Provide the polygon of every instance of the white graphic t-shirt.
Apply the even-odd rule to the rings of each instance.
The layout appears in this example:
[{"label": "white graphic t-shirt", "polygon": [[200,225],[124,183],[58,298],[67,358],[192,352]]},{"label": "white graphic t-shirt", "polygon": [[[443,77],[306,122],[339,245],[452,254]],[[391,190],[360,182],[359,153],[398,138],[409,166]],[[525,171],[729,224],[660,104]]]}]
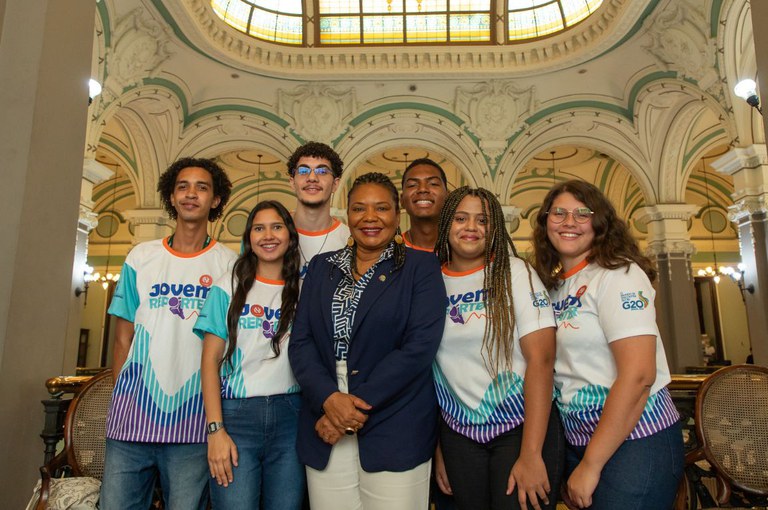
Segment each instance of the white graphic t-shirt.
[{"label": "white graphic t-shirt", "polygon": [[321,231],[309,231],[297,229],[299,236],[300,258],[301,267],[300,272],[300,278],[303,282],[310,261],[315,256],[321,253],[329,252],[339,250],[345,246],[350,235],[349,227],[335,218],[332,224],[328,229]]},{"label": "white graphic t-shirt", "polygon": [[443,276],[447,292],[445,329],[433,368],[436,390],[443,417],[451,429],[478,442],[485,443],[518,426],[524,421],[523,381],[527,364],[520,348],[520,337],[545,327],[556,327],[547,291],[534,271],[522,259],[510,257],[514,322],[512,371],[504,370],[493,379],[484,361],[483,338],[486,324],[485,291],[483,287],[483,266],[471,271],[456,273],[443,268]]},{"label": "white graphic t-shirt", "polygon": [[[299,388],[291,369],[288,358],[288,334],[281,340],[279,356],[275,357],[272,347],[272,340],[278,328],[280,319],[281,295],[285,282],[265,279],[257,277],[246,298],[246,302],[240,314],[236,348],[233,354],[231,365],[225,361],[221,368],[221,394],[224,399],[247,398],[258,396],[266,396],[298,392]],[[202,339],[206,333],[211,333],[228,342],[227,315],[232,297],[232,283],[230,275],[226,275],[214,284],[194,328],[194,332]]]},{"label": "white graphic t-shirt", "polygon": [[665,385],[672,381],[656,321],[654,304],[655,292],[646,275],[639,266],[633,263],[629,267],[610,270],[585,261],[564,275],[564,283],[550,293],[558,327],[555,372],[555,389],[567,439],[572,445],[587,445],[599,421],[609,391],[617,376],[615,361],[609,346],[611,342],[632,336],[653,335],[656,339],[656,378],[643,414],[628,439],[647,437],[674,424],[680,419]]},{"label": "white graphic t-shirt", "polygon": [[193,327],[215,279],[229,273],[236,254],[214,240],[202,251],[192,254],[182,254],[169,247],[165,238],[140,244],[128,254],[108,313],[134,323],[134,337],[126,360],[117,379],[107,419],[107,438],[125,441],[173,443],[206,442],[205,420],[200,381],[201,343],[193,332]]}]

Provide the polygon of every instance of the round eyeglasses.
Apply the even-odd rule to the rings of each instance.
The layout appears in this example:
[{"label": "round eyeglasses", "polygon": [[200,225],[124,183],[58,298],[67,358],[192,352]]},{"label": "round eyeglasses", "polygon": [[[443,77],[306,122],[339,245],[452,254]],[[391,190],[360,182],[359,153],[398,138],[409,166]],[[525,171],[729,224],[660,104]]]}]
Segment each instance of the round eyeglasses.
[{"label": "round eyeglasses", "polygon": [[591,219],[594,212],[587,207],[580,207],[569,210],[560,207],[556,207],[551,209],[546,213],[551,221],[556,224],[563,223],[567,218],[568,214],[571,214],[575,222],[582,224],[587,222]]},{"label": "round eyeglasses", "polygon": [[319,166],[314,169],[310,167],[305,165],[301,165],[295,169],[295,174],[303,176],[308,176],[314,171],[315,175],[319,177],[332,174],[332,170],[326,166]]}]

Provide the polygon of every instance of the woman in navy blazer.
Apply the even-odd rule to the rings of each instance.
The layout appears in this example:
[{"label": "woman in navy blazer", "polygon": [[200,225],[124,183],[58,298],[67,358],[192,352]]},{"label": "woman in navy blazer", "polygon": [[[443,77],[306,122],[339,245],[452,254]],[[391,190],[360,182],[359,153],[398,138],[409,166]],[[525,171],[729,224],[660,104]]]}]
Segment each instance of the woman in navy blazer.
[{"label": "woman in navy blazer", "polygon": [[316,256],[310,264],[304,283],[288,348],[292,368],[301,387],[303,403],[300,413],[297,446],[300,459],[306,465],[312,510],[352,508],[426,509],[427,505],[430,464],[436,441],[437,410],[431,367],[442,336],[445,314],[445,290],[436,256],[409,249],[406,258],[399,227],[398,191],[384,174],[372,173],[359,176],[348,193],[348,215],[351,237],[346,249]]}]

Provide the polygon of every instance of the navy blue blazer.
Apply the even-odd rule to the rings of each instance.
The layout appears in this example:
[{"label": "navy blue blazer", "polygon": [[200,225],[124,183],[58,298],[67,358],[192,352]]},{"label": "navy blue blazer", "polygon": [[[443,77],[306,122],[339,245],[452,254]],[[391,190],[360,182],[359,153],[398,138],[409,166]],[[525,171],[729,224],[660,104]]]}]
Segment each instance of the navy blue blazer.
[{"label": "navy blue blazer", "polygon": [[[405,262],[401,270],[393,271],[394,263],[392,259],[380,263],[362,296],[356,312],[347,358],[349,392],[371,405],[368,420],[358,433],[360,464],[368,472],[409,470],[430,459],[434,452],[437,434],[438,412],[431,367],[440,343],[444,327],[446,293],[437,257],[430,253],[407,250]],[[338,391],[331,307],[333,295],[342,277],[342,271],[327,260],[331,254],[327,253],[312,258],[304,281],[288,347],[290,363],[302,390],[303,404],[300,412],[297,445],[298,454],[302,463],[319,470],[326,468],[332,447],[320,439],[314,428],[323,411],[323,403],[334,392]]]}]

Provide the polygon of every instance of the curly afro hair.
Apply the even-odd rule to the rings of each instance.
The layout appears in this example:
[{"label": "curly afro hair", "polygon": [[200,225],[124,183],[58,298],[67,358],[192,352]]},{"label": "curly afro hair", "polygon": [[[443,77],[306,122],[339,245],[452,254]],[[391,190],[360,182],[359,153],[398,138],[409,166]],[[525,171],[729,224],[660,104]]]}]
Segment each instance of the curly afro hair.
[{"label": "curly afro hair", "polygon": [[215,162],[211,159],[186,157],[178,160],[168,167],[159,179],[157,190],[160,194],[163,207],[171,219],[176,220],[177,212],[170,201],[173,193],[178,175],[182,170],[192,167],[203,168],[211,174],[213,185],[214,196],[219,197],[220,201],[217,207],[210,210],[208,216],[209,222],[220,218],[230,197],[232,184],[224,170]]},{"label": "curly afro hair", "polygon": [[296,149],[287,162],[287,169],[289,176],[293,177],[299,160],[303,157],[309,157],[322,158],[328,160],[331,165],[331,169],[335,178],[340,178],[343,172],[343,162],[337,153],[329,146],[323,143],[311,141]]}]

